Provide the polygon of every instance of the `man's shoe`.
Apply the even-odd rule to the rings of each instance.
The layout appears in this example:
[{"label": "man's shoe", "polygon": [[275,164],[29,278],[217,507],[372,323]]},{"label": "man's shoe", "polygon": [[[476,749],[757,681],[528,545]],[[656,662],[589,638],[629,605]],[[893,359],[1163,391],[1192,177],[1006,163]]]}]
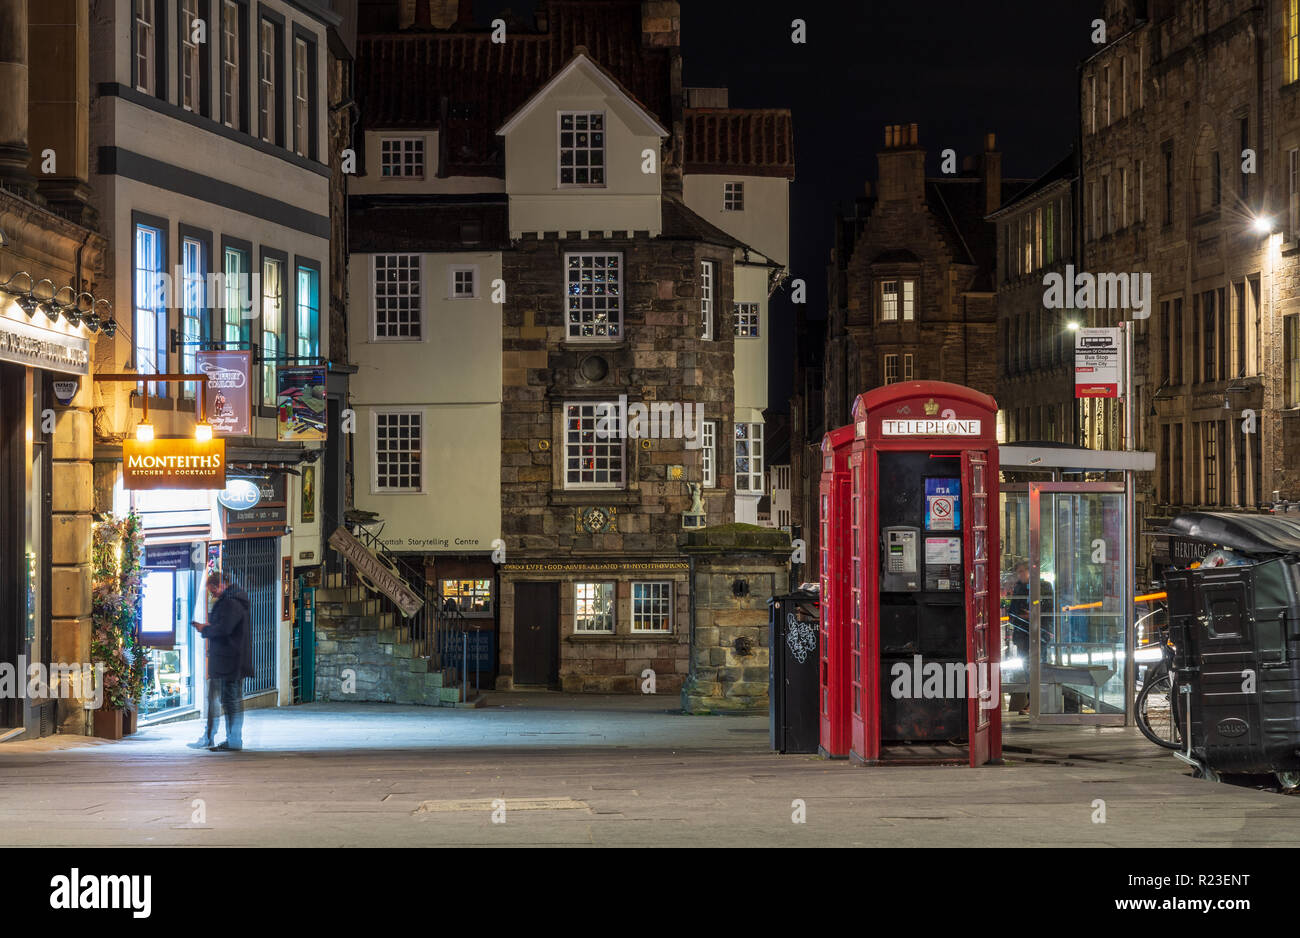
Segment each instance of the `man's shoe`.
[{"label": "man's shoe", "polygon": [[210,749],[212,745],[211,741],[202,740],[186,744],[187,748],[198,749]]},{"label": "man's shoe", "polygon": [[215,746],[210,747],[210,751],[241,751],[243,746],[231,746],[228,741]]}]

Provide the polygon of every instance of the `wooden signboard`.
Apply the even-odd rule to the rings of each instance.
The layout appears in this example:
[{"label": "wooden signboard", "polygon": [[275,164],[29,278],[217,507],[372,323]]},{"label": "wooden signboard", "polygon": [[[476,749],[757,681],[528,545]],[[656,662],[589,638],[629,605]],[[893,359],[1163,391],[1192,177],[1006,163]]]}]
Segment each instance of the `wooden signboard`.
[{"label": "wooden signboard", "polygon": [[423,598],[413,591],[393,569],[343,527],[338,527],[329,538],[329,544],[351,562],[372,590],[381,593],[391,599],[408,618],[418,613],[424,604]]},{"label": "wooden signboard", "polygon": [[204,442],[189,438],[159,439],[143,442],[128,438],[123,441],[123,483],[126,490],[171,489],[224,489],[226,485],[225,440],[217,438]]}]

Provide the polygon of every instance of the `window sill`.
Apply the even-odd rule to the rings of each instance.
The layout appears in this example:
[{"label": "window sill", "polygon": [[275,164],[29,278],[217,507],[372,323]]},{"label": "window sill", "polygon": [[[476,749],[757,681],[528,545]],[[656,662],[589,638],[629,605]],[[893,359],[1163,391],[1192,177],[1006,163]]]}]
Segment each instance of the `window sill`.
[{"label": "window sill", "polygon": [[567,338],[561,341],[561,350],[569,349],[587,351],[598,349],[619,349],[626,348],[628,344],[626,338],[620,337],[616,339],[585,338]]},{"label": "window sill", "polygon": [[552,506],[603,506],[608,505],[619,506],[640,505],[640,493],[623,489],[569,489],[551,492],[549,501]]},{"label": "window sill", "polygon": [[594,632],[572,633],[565,636],[564,641],[568,643],[576,643],[591,640],[607,643],[624,644],[639,644],[648,641],[664,641],[675,640],[679,637],[675,631],[665,632],[654,632],[624,633],[598,633]]}]

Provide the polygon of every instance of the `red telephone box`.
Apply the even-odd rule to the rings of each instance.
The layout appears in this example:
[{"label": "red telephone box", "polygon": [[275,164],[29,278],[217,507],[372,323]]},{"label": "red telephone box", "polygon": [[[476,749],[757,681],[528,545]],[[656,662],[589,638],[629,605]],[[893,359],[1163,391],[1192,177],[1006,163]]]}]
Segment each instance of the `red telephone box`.
[{"label": "red telephone box", "polygon": [[846,757],[849,753],[849,634],[846,616],[849,600],[849,568],[852,549],[849,459],[854,439],[853,426],[838,428],[825,435],[822,445],[823,468],[820,485],[820,614],[821,618],[819,719],[820,725],[819,750],[824,757]]},{"label": "red telephone box", "polygon": [[885,386],[860,395],[855,402],[851,458],[851,553],[849,625],[851,758],[860,763],[969,761],[972,766],[1001,761],[999,610],[995,560],[998,544],[996,404],[992,397],[962,386],[939,382],[908,382]]}]

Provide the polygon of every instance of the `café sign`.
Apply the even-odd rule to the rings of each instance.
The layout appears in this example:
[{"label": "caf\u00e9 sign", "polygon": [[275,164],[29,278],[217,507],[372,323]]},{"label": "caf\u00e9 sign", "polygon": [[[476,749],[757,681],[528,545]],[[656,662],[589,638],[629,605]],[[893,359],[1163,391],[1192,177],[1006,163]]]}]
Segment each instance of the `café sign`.
[{"label": "caf\u00e9 sign", "polygon": [[0,361],[82,376],[89,374],[89,340],[80,336],[67,334],[0,316]]},{"label": "caf\u00e9 sign", "polygon": [[127,490],[180,489],[200,490],[213,489],[220,490],[226,487],[225,441],[219,438],[206,441],[185,438],[173,439],[157,439],[145,442],[128,438],[123,441],[123,485]]}]

